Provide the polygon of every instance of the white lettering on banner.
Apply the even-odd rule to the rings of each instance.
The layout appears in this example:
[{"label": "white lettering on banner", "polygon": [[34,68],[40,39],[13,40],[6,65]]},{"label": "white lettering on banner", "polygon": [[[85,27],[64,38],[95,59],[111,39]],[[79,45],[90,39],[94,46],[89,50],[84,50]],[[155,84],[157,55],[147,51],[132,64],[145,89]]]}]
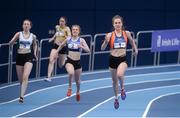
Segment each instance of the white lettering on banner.
[{"label": "white lettering on banner", "polygon": [[162,42],[162,46],[171,46],[172,44],[172,40],[167,39],[163,39]]},{"label": "white lettering on banner", "polygon": [[161,35],[158,35],[157,43],[157,47],[161,47]]},{"label": "white lettering on banner", "polygon": [[178,40],[177,36],[176,38],[168,39],[164,38],[166,39],[162,39],[161,35],[158,35],[157,40],[157,47],[159,47],[164,46],[162,47],[171,46],[180,46],[180,40]]},{"label": "white lettering on banner", "polygon": [[179,38],[174,38],[176,39],[172,40],[172,45],[177,46],[175,45],[180,46],[180,40],[177,39]]}]

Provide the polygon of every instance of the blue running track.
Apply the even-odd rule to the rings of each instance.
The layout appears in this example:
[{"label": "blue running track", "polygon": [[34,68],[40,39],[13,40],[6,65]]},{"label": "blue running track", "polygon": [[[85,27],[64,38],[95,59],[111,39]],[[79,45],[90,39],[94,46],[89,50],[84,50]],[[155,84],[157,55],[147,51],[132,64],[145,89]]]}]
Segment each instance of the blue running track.
[{"label": "blue running track", "polygon": [[30,80],[27,92],[25,96],[23,104],[18,103],[19,88],[19,83],[15,83],[8,85],[0,85],[0,117],[144,117],[180,117],[180,65],[168,65],[170,66],[149,67],[129,68],[126,73],[125,80],[125,87],[127,96],[126,100],[123,101],[119,98],[120,105],[119,109],[115,110],[113,105],[114,99],[114,95],[112,87],[112,81],[108,70],[91,72],[87,73],[83,73],[81,77],[81,98],[80,102],[77,102],[75,97],[76,87],[74,82],[73,84],[73,95],[70,97],[66,97],[68,85],[67,75],[59,76],[53,78],[52,82],[46,82],[42,79],[36,80]]}]

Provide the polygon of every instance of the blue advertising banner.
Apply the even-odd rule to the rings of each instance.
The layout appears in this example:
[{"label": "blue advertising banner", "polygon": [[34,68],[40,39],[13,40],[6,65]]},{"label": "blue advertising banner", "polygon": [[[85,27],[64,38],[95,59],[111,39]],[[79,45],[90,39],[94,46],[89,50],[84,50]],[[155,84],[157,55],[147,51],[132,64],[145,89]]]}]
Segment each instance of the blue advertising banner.
[{"label": "blue advertising banner", "polygon": [[180,50],[180,29],[175,29],[177,30],[164,30],[154,31],[152,34],[151,52],[169,51],[171,51]]}]

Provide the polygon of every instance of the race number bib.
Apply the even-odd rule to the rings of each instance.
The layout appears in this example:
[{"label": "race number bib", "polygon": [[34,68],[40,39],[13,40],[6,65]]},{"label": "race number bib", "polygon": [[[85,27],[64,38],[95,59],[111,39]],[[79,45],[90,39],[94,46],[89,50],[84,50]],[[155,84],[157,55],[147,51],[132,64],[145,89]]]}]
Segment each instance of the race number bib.
[{"label": "race number bib", "polygon": [[114,48],[120,48],[120,44],[118,43],[114,43]]},{"label": "race number bib", "polygon": [[68,48],[72,48],[73,46],[73,44],[68,44]]},{"label": "race number bib", "polygon": [[78,44],[76,44],[74,43],[73,47],[74,49],[78,49]]},{"label": "race number bib", "polygon": [[126,47],[126,43],[125,42],[121,42],[120,45],[121,48],[125,48]]},{"label": "race number bib", "polygon": [[26,48],[26,45],[22,44],[21,45],[20,43],[19,48]]},{"label": "race number bib", "polygon": [[124,42],[120,42],[118,43],[114,43],[114,48],[125,48],[126,47],[126,43]]}]

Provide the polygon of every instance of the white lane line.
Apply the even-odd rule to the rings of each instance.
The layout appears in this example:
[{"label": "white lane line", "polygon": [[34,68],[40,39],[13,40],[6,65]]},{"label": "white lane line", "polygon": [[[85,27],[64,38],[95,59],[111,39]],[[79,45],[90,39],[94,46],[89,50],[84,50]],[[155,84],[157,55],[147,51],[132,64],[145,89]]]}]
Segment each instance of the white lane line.
[{"label": "white lane line", "polygon": [[[175,64],[177,65],[167,65],[157,66],[143,67],[129,68],[126,70],[137,70],[144,69],[159,68],[170,67],[179,66],[179,64]],[[89,72],[85,72],[81,74],[83,75],[94,74],[100,73],[109,72],[109,70],[102,70],[102,71]],[[0,89],[4,89],[5,88],[14,86],[19,85],[19,83],[16,83],[8,85],[1,87],[0,88]],[[45,78],[42,79],[30,80],[29,83],[38,82],[39,81],[43,81],[44,79]],[[67,75],[59,75],[61,76],[51,77],[54,79],[60,78],[63,77],[67,77]],[[172,71],[175,72],[180,72],[180,71]],[[161,73],[167,73],[165,72],[158,72]]]},{"label": "white lane line", "polygon": [[[162,75],[167,74],[173,74],[180,73],[180,71],[173,71],[171,72],[165,72],[151,73],[142,74],[130,75],[128,76],[128,75],[124,77],[136,77],[142,76],[155,75],[160,75],[164,74]],[[15,84],[8,85],[1,87],[0,86],[0,90],[6,88],[11,87],[17,85],[19,85],[19,83],[15,83]],[[30,80],[29,83],[41,81],[44,81],[44,79],[40,79],[36,80]],[[67,77],[67,75],[62,75],[64,76],[60,76],[52,77],[53,79],[58,78]],[[95,71],[94,73],[96,73]],[[84,72],[84,74],[85,74],[85,73]]]},{"label": "white lane line", "polygon": [[161,95],[151,100],[148,104],[142,116],[142,118],[146,118],[147,115],[150,109],[153,102],[161,98],[172,95],[179,94],[180,94],[180,92],[172,92],[170,93]]},{"label": "white lane line", "polygon": [[[152,90],[165,88],[178,87],[180,86],[180,85],[173,85],[169,86],[158,87],[143,89],[135,90],[127,92],[127,94],[138,92],[149,90]],[[94,110],[103,104],[113,99],[114,97],[114,96],[96,105],[82,114],[77,117],[78,118],[80,118],[84,116],[90,112]]]},{"label": "white lane line", "polygon": [[[27,97],[34,94],[47,90],[53,89],[59,87],[66,86],[69,84],[62,84],[60,85],[59,85],[48,87],[34,91],[25,95],[24,97]],[[93,80],[82,81],[81,83],[87,83],[99,81],[111,79],[109,78],[105,78],[101,79],[97,79]],[[0,105],[2,105],[10,103],[18,100],[20,98],[18,98],[5,102],[0,103]],[[73,86],[75,84],[73,81]]]},{"label": "white lane line", "polygon": [[[34,109],[32,109],[28,111],[22,113],[14,116],[12,117],[16,117],[21,116],[34,111],[41,109],[48,106],[52,105],[56,103],[58,103],[64,100],[68,99],[68,97],[66,97],[64,98],[54,102],[52,102],[48,104],[44,105],[40,107],[38,107]],[[148,90],[152,90],[161,88],[165,88],[168,87],[166,88],[173,87],[180,86],[180,85],[172,85],[170,86],[156,87],[153,88],[141,89],[127,92],[127,94],[137,92]],[[81,93],[89,92],[95,90],[107,88],[111,87],[113,86],[102,86],[104,87],[99,87],[86,90],[82,91]],[[114,98],[115,97],[113,97],[109,98],[109,99],[104,101],[101,103],[100,103],[92,108],[86,112],[85,111],[86,115],[88,113],[99,106],[110,100]],[[71,97],[75,95],[74,93]],[[85,115],[83,115],[81,116],[80,114],[81,117]]]},{"label": "white lane line", "polygon": [[[63,101],[76,95],[75,93],[71,95],[71,97],[66,97],[62,99],[58,100],[54,102],[52,102],[48,104],[44,105],[40,107],[38,107],[34,109],[29,110],[29,111],[24,112],[20,114],[18,114],[14,116],[11,117],[15,118],[13,117],[18,117],[26,114],[32,112],[43,108],[49,106],[60,102]],[[82,91],[81,93],[89,92],[92,91],[100,89],[103,89],[108,88],[113,86],[102,86],[104,87],[99,87],[86,90]]]},{"label": "white lane line", "polygon": [[[125,85],[139,84],[144,83],[153,82],[166,81],[175,80],[179,80],[180,78],[171,78],[169,79],[170,78],[162,80],[161,79],[153,80],[148,80],[144,81],[134,82],[125,83]],[[61,84],[63,85],[58,85],[50,87],[48,87],[34,91],[25,95],[24,97],[26,97],[37,93],[40,92],[47,90],[53,89],[59,87],[63,86],[67,86],[69,84]],[[83,83],[81,84],[86,83],[95,82],[109,80],[112,78],[101,78],[103,79],[100,79],[90,80],[80,82]],[[18,100],[20,98],[18,98],[5,102],[0,103],[0,105],[2,105],[10,103]],[[130,77],[134,76],[132,75],[133,76],[128,76]],[[73,85],[75,84],[74,82]]]}]

